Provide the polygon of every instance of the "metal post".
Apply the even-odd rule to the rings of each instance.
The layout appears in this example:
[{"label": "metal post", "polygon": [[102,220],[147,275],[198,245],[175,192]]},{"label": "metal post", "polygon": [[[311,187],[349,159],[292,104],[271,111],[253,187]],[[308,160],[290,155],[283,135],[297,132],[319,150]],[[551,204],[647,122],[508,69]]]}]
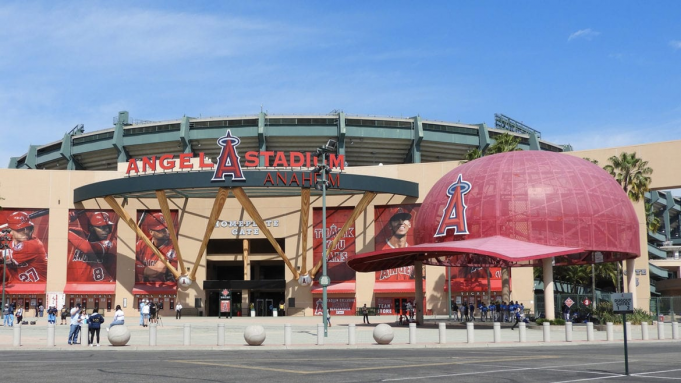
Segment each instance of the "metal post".
[{"label": "metal post", "polygon": [[623,320],[624,342],[624,346],[625,366],[625,373],[628,377],[629,373],[628,359],[627,338],[628,340],[627,333],[627,326],[626,315],[624,312],[623,316]]},{"label": "metal post", "polygon": [[[323,264],[322,277],[326,282],[327,278],[327,258],[326,254],[327,250],[327,238],[326,207],[326,158],[324,150],[322,150],[322,227],[323,231],[322,236],[323,241],[322,250],[322,256]],[[328,326],[327,315],[329,315],[328,311],[327,290],[325,282],[323,285],[323,313],[322,317],[324,328],[324,337],[328,337]]]},{"label": "metal post", "polygon": [[2,300],[0,303],[0,310],[2,310],[0,313],[4,312],[5,300],[5,293],[6,269],[6,260],[2,256],[3,262],[3,267],[2,286]]},{"label": "metal post", "polygon": [[451,282],[451,267],[447,265],[447,279],[446,283],[448,288],[448,315],[450,321],[452,318],[452,309]]}]

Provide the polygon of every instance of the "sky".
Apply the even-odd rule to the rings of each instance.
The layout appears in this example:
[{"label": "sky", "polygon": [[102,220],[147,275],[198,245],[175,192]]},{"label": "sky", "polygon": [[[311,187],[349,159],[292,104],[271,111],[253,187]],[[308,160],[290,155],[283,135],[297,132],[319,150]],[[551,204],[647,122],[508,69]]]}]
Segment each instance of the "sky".
[{"label": "sky", "polygon": [[424,119],[494,126],[494,113],[503,113],[541,132],[543,139],[558,144],[571,144],[575,150],[681,139],[681,1],[377,1],[58,1],[2,0],[0,7],[0,167],[8,167],[10,157],[26,154],[30,145],[58,141],[77,124],[84,124],[86,133],[111,127],[119,111],[128,110],[132,119],[158,121],[192,117],[255,115],[262,109],[271,114],[325,114],[337,109],[351,115],[406,117],[419,115]]}]

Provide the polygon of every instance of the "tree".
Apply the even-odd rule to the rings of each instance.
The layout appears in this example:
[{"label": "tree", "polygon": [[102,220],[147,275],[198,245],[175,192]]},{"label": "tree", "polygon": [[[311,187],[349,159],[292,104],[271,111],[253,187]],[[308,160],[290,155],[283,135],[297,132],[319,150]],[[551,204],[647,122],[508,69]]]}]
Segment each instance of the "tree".
[{"label": "tree", "polygon": [[652,204],[645,203],[645,211],[647,227],[648,231],[653,233],[657,233],[660,227],[662,222],[661,222],[660,218],[655,215],[655,210]]},{"label": "tree", "polygon": [[608,171],[617,181],[633,202],[638,202],[643,198],[645,193],[649,190],[649,186],[651,182],[650,176],[653,172],[652,168],[648,167],[648,162],[637,157],[635,152],[633,153],[622,152],[619,156],[613,156],[608,159],[610,163],[604,166],[604,170]]},{"label": "tree", "polygon": [[496,136],[494,143],[485,150],[481,150],[478,148],[472,149],[467,152],[465,156],[465,160],[461,161],[461,163],[466,163],[484,156],[514,151],[518,151],[523,150],[517,146],[520,144],[520,138],[506,132]]}]

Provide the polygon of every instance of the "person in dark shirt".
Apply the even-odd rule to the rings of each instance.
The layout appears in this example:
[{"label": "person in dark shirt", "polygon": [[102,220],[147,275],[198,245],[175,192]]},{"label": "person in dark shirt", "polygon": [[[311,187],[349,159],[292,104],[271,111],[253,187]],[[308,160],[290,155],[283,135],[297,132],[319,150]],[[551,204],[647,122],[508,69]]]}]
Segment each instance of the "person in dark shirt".
[{"label": "person in dark shirt", "polygon": [[99,347],[100,345],[100,334],[101,324],[104,323],[104,317],[99,314],[97,308],[95,308],[92,315],[89,316],[88,321],[89,336],[88,343],[90,347],[94,347],[94,339],[96,334],[97,341],[96,346]]}]

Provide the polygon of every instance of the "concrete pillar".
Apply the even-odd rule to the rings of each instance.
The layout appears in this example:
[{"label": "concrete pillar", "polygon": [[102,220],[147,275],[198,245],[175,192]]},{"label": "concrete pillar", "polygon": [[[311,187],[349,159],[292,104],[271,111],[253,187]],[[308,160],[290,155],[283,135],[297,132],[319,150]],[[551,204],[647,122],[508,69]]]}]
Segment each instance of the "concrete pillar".
[{"label": "concrete pillar", "polygon": [[523,343],[527,342],[526,331],[526,325],[524,322],[520,322],[522,323],[519,323],[519,342]]},{"label": "concrete pillar", "polygon": [[587,325],[587,341],[594,341],[594,329],[593,324],[592,322],[588,322]]},{"label": "concrete pillar", "polygon": [[184,330],[183,343],[186,347],[187,346],[191,345],[191,325],[189,324],[184,324]]},{"label": "concrete pillar", "polygon": [[80,334],[81,346],[84,347],[88,347],[88,338],[89,340],[88,325],[84,323],[79,326],[81,327]]},{"label": "concrete pillar", "polygon": [[54,347],[55,345],[55,324],[49,323],[47,327],[47,347]]},{"label": "concrete pillar", "polygon": [[355,345],[356,343],[356,325],[354,324],[349,324],[348,327],[348,345]]},{"label": "concrete pillar", "polygon": [[156,346],[157,344],[157,323],[150,323],[149,326],[149,346]]},{"label": "concrete pillar", "polygon": [[409,323],[409,344],[416,344],[416,323]]},{"label": "concrete pillar", "polygon": [[657,325],[658,339],[660,340],[664,340],[665,338],[665,333],[664,322],[658,322]]},{"label": "concrete pillar", "polygon": [[493,335],[494,343],[498,343],[501,342],[501,338],[500,323],[498,322],[494,322],[493,325]]},{"label": "concrete pillar", "polygon": [[606,325],[607,341],[614,341],[614,337],[613,322],[607,322]]},{"label": "concrete pillar", "polygon": [[627,337],[627,341],[633,340],[632,339],[632,327],[631,322],[626,322],[625,327],[626,325]]},{"label": "concrete pillar", "polygon": [[626,262],[626,268],[627,272],[626,279],[626,283],[628,292],[632,293],[632,296],[634,308],[638,308],[641,306],[638,304],[637,297],[636,279],[635,272],[635,259],[627,259]]},{"label": "concrete pillar", "polygon": [[21,346],[21,327],[23,327],[19,324],[17,324],[13,326],[13,346],[17,347]]},{"label": "concrete pillar", "polygon": [[446,323],[438,323],[439,345],[440,344],[445,344],[447,343],[446,338]]},{"label": "concrete pillar", "polygon": [[414,307],[416,311],[416,319],[417,323],[422,324],[424,323],[424,310],[423,303],[424,299],[423,284],[423,265],[421,261],[416,261],[414,265],[415,287],[415,298]]},{"label": "concrete pillar", "polygon": [[[291,324],[285,324],[284,335],[284,345],[286,346],[290,346],[291,344],[291,336],[292,332],[291,328]],[[355,324],[351,325],[354,326],[354,325]]]},{"label": "concrete pillar", "polygon": [[318,323],[317,326],[317,345],[323,345],[324,343],[324,324],[322,323]]},{"label": "concrete pillar", "polygon": [[679,339],[678,324],[678,322],[672,322],[672,339],[677,340]]},{"label": "concrete pillar", "polygon": [[466,324],[467,336],[467,343],[474,343],[474,323],[470,322],[467,322]]},{"label": "concrete pillar", "polygon": [[502,292],[502,300],[508,303],[510,300],[510,269],[509,267],[508,267],[501,268]]},{"label": "concrete pillar", "polygon": [[[243,239],[243,264],[244,270],[243,272],[244,280],[247,281],[251,280],[250,269],[250,260],[249,256],[250,252],[250,243],[248,239]],[[241,300],[242,314],[244,316],[251,316],[250,307],[249,294],[250,290],[242,290]]]},{"label": "concrete pillar", "polygon": [[649,340],[648,322],[642,322],[641,325],[642,336],[642,340]]},{"label": "concrete pillar", "polygon": [[565,325],[565,341],[568,342],[572,342],[573,338],[572,326],[572,322],[566,322]]},{"label": "concrete pillar", "polygon": [[224,323],[219,323],[217,327],[217,346],[224,346],[225,344],[225,327]]},{"label": "concrete pillar", "polygon": [[544,295],[545,317],[547,320],[551,320],[555,319],[554,292],[553,271],[553,258],[546,258],[542,260],[543,275],[544,289]]},{"label": "concrete pillar", "polygon": [[548,322],[544,322],[543,325],[543,341],[547,343],[551,341],[550,328],[550,323]]}]

